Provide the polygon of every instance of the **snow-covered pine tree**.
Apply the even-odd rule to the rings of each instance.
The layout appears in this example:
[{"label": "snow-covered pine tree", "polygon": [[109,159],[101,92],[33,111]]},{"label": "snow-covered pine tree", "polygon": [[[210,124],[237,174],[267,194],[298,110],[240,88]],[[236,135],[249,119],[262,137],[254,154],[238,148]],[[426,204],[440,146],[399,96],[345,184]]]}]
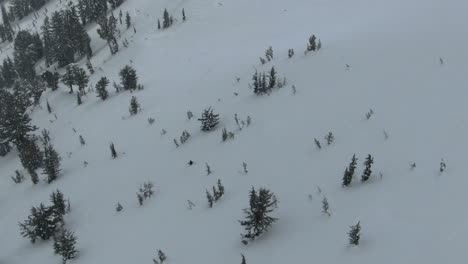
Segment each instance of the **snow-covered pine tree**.
[{"label": "snow-covered pine tree", "polygon": [[269,61],[273,60],[274,56],[273,55],[273,50],[271,46],[266,50],[265,55],[266,59]]},{"label": "snow-covered pine tree", "polygon": [[115,35],[117,32],[117,22],[116,18],[112,15],[108,18],[104,16],[98,19],[98,24],[100,27],[97,31],[99,37],[106,41],[109,47],[111,54],[114,54],[118,52],[119,48],[119,46],[116,38]]},{"label": "snow-covered pine tree", "polygon": [[209,208],[212,208],[213,207],[214,199],[210,192],[207,189],[206,191],[206,195],[208,203]]},{"label": "snow-covered pine tree", "polygon": [[349,186],[351,184],[353,177],[351,173],[349,172],[348,168],[346,168],[342,179],[342,186],[345,187]]},{"label": "snow-covered pine tree", "polygon": [[109,84],[109,79],[108,81],[107,77],[101,77],[101,79],[97,82],[96,87],[97,97],[102,98],[100,99],[105,100],[107,99],[109,94],[108,95],[107,87]]},{"label": "snow-covered pine tree", "polygon": [[163,16],[163,28],[165,29],[171,26],[172,22],[171,24],[171,18],[167,10],[168,9],[164,9]]},{"label": "snow-covered pine tree", "polygon": [[215,114],[214,115],[213,110],[210,106],[209,108],[205,109],[203,113],[202,112],[202,117],[199,119],[198,120],[202,123],[201,126],[201,130],[204,131],[210,131],[214,129],[219,123],[219,114]]},{"label": "snow-covered pine tree", "polygon": [[55,253],[61,255],[62,257],[62,263],[65,264],[69,260],[73,259],[77,257],[78,251],[76,248],[76,242],[77,238],[74,234],[74,233],[64,228],[63,228],[57,232],[58,233],[54,235],[54,249]]},{"label": "snow-covered pine tree", "polygon": [[123,68],[122,68],[119,74],[121,80],[121,84],[124,90],[135,90],[137,87],[137,74],[135,69],[129,65],[127,65]]},{"label": "snow-covered pine tree", "polygon": [[307,51],[316,51],[317,48],[316,37],[317,36],[313,35],[309,38],[309,42],[307,46]]},{"label": "snow-covered pine tree", "polygon": [[247,239],[252,240],[264,233],[272,224],[278,220],[278,219],[268,215],[273,212],[277,207],[277,200],[274,194],[269,189],[260,188],[258,192],[252,187],[249,196],[249,201],[250,207],[243,209],[245,216],[246,220],[239,221],[241,225],[245,228],[246,233],[241,236],[245,239],[242,241],[245,245],[248,243]]},{"label": "snow-covered pine tree", "polygon": [[50,200],[52,204],[51,208],[54,210],[57,215],[61,215],[62,216],[66,214],[67,210],[66,211],[67,206],[66,203],[63,193],[59,190],[58,189],[50,195]]},{"label": "snow-covered pine tree", "polygon": [[329,216],[331,216],[331,213],[329,211],[329,205],[328,201],[326,197],[323,197],[322,202],[322,212],[328,215]]},{"label": "snow-covered pine tree", "polygon": [[361,177],[361,182],[364,182],[368,180],[371,176],[372,172],[372,168],[371,168],[374,161],[373,162],[373,158],[369,153],[368,156],[365,161],[364,163],[365,167],[364,171]]},{"label": "snow-covered pine tree", "polygon": [[140,110],[140,106],[136,97],[134,96],[133,95],[130,102],[130,105],[129,109],[130,115],[136,115]]},{"label": "snow-covered pine tree", "polygon": [[360,235],[361,226],[360,225],[360,220],[356,225],[350,226],[350,231],[348,232],[349,240],[350,245],[355,246],[359,245]]},{"label": "snow-covered pine tree", "polygon": [[55,180],[57,179],[61,170],[60,168],[60,164],[61,158],[52,145],[50,143],[45,146],[44,153],[44,170],[43,174],[47,174],[47,183],[51,183]]},{"label": "snow-covered pine tree", "polygon": [[268,80],[269,78],[269,81],[268,88],[271,89],[275,87],[277,83],[276,71],[274,67],[272,67],[269,73]]}]

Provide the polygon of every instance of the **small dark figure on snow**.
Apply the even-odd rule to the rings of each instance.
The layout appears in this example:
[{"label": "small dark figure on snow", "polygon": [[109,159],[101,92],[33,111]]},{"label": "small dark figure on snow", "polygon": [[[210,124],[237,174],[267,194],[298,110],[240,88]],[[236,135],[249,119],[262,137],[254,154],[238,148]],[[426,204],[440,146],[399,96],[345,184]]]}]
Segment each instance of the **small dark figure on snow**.
[{"label": "small dark figure on snow", "polygon": [[194,163],[191,159],[188,163],[189,166],[192,166]]}]

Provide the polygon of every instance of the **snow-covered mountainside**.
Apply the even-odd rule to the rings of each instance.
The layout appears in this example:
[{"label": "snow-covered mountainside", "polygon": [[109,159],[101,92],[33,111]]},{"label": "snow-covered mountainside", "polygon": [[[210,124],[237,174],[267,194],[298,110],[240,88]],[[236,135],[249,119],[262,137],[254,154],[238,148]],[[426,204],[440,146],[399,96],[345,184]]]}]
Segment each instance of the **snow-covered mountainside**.
[{"label": "snow-covered mountainside", "polygon": [[[50,131],[51,142],[62,158],[60,177],[49,185],[39,168],[40,183],[33,185],[21,163],[16,148],[0,160],[0,264],[60,263],[62,258],[54,253],[52,240],[32,243],[20,235],[19,223],[28,218],[31,206],[49,205],[49,194],[58,189],[70,200],[71,210],[64,218],[65,226],[76,234],[78,255],[71,263],[152,263],[161,249],[167,256],[165,263],[241,263],[241,253],[248,263],[427,263],[464,263],[468,242],[467,179],[468,91],[468,37],[467,2],[459,0],[234,0],[127,0],[112,13],[130,12],[132,27],[118,23],[120,50],[112,56],[105,41],[98,36],[96,23],[90,23],[86,28],[91,38],[92,62],[96,72],[89,77],[92,88],[104,75],[110,80],[108,100],[102,101],[91,89],[83,97],[81,106],[61,81],[57,91],[45,90],[39,105],[30,109],[32,121],[38,128]],[[278,219],[264,234],[246,245],[240,242],[244,229],[238,221],[246,219],[242,209],[249,207],[249,192],[253,187],[270,189],[278,200],[278,207],[270,215]],[[266,95],[254,95],[252,76],[256,73],[268,73],[273,65],[281,82],[286,77],[286,85]],[[64,7],[66,1],[52,0],[36,14],[14,22],[15,29],[39,30],[45,15]],[[120,83],[119,71],[126,65],[134,67],[144,90],[116,92],[111,82]],[[219,115],[219,125],[209,133],[200,129],[202,113],[209,106]],[[210,209],[205,194],[219,179],[225,187],[225,194]],[[153,182],[155,194],[140,206],[136,194],[144,182]],[[358,160],[353,182],[344,188],[342,177],[354,153]],[[359,220],[361,228],[360,245],[350,246],[347,233]],[[369,153],[374,159],[370,180],[361,183],[365,160]],[[166,29],[157,29],[165,8],[174,16],[174,24]],[[309,39],[314,33],[321,42],[321,49],[305,53]],[[135,116],[129,114],[131,96],[136,96],[141,108]],[[274,58],[262,65],[259,59],[271,45]],[[11,180],[17,170],[21,171],[27,179],[18,185]],[[1,60],[12,54],[12,44],[3,43]],[[222,128],[234,133],[234,137],[222,142]],[[185,129],[192,136],[183,144],[178,140]],[[330,217],[321,210],[324,197],[328,200]],[[112,141],[119,156],[113,160],[109,146]],[[335,139],[328,146],[324,138],[331,131]],[[36,67],[37,74],[46,68],[41,60]],[[76,62],[86,70],[86,59]],[[295,55],[288,59],[288,49],[294,49]],[[116,212],[116,203],[123,205],[123,211]],[[314,138],[321,142],[321,150],[314,144]],[[195,115],[191,120],[186,117],[189,110]],[[46,107],[47,101],[53,110],[50,115]],[[242,130],[235,122],[236,113]],[[182,8],[187,16],[182,22]],[[206,163],[212,172],[207,176]],[[80,144],[80,134],[86,143]]]}]

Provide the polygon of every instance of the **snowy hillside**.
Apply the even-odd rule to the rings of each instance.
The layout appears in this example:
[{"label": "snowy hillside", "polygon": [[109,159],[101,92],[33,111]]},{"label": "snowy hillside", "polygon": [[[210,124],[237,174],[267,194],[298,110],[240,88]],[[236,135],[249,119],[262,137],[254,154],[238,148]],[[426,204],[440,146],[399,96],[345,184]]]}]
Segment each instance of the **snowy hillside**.
[{"label": "snowy hillside", "polygon": [[[61,257],[53,253],[52,240],[32,243],[20,235],[18,223],[27,219],[31,207],[49,203],[49,195],[58,188],[71,202],[71,212],[64,217],[66,227],[76,234],[79,255],[68,263],[86,264],[101,263],[151,263],[161,249],[167,256],[166,263],[241,263],[241,253],[249,264],[286,263],[422,263],[464,263],[468,241],[467,179],[468,91],[468,37],[467,2],[459,0],[254,0],[126,0],[114,13],[129,11],[133,23],[129,29],[119,23],[119,43],[126,39],[129,44],[112,56],[105,41],[99,37],[94,22],[87,26],[94,55],[91,60],[96,72],[89,77],[93,88],[102,76],[109,78],[109,98],[103,102],[94,91],[88,91],[81,106],[61,81],[58,91],[47,90],[41,97],[40,105],[31,109],[32,122],[39,128],[50,131],[51,141],[62,159],[60,178],[48,185],[39,168],[40,183],[33,186],[14,149],[0,161],[0,264],[61,263]],[[271,215],[279,219],[263,235],[245,245],[241,243],[243,209],[249,207],[249,192],[252,187],[270,189],[278,198],[278,207]],[[283,88],[275,89],[268,95],[255,95],[252,86],[254,72],[269,72],[272,66],[287,83]],[[127,64],[135,68],[144,90],[115,92],[111,82],[120,83],[119,71]],[[52,0],[38,12],[38,20],[30,15],[14,25],[23,29],[39,30],[47,7],[48,14],[63,7],[66,1]],[[219,126],[209,132],[201,131],[198,119],[209,106],[220,116]],[[219,178],[225,188],[225,194],[209,209],[205,191],[217,183]],[[343,188],[341,179],[354,153],[359,160],[352,184]],[[155,194],[140,206],[136,194],[142,184],[153,182]],[[362,227],[359,246],[349,246],[348,232],[359,220]],[[175,17],[174,25],[166,29],[156,28],[165,8]],[[369,153],[374,159],[370,180],[361,183],[365,159]],[[311,34],[321,40],[322,49],[304,54]],[[142,110],[134,116],[129,114],[131,96],[138,98]],[[271,45],[274,58],[262,65],[259,59]],[[177,148],[173,140],[178,140],[185,129],[192,136]],[[17,185],[11,179],[17,169],[27,178]],[[3,43],[1,59],[11,56],[12,45]],[[234,138],[222,142],[222,128],[234,133]],[[330,216],[322,212],[323,197],[328,199]],[[239,129],[234,118],[237,113],[239,121],[253,120]],[[324,138],[331,131],[336,139],[328,146]],[[112,159],[109,145],[114,144],[119,157]],[[288,58],[288,49],[295,49],[294,57]],[[85,70],[86,59],[76,63]],[[321,150],[314,144],[314,137],[321,142]],[[116,212],[116,203],[123,205],[123,211]],[[187,111],[193,112],[195,118],[187,119]],[[446,169],[440,173],[441,161],[446,163]],[[45,109],[48,100],[53,114]],[[213,172],[207,176],[206,163]],[[188,19],[182,21],[182,8]],[[87,144],[80,145],[80,134]],[[45,67],[40,60],[37,71]],[[195,204],[189,209],[188,200]]]}]

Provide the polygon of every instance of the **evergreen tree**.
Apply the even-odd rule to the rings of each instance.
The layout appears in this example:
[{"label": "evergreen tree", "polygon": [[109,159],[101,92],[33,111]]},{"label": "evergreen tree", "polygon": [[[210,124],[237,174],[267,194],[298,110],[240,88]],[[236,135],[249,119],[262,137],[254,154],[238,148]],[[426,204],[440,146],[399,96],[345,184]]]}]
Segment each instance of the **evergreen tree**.
[{"label": "evergreen tree", "polygon": [[207,189],[206,192],[206,196],[208,201],[208,205],[211,209],[213,207],[214,199],[210,192]]},{"label": "evergreen tree", "polygon": [[182,17],[183,21],[186,21],[186,17],[184,7],[182,10]]},{"label": "evergreen tree", "polygon": [[242,261],[241,259],[241,264],[246,264],[246,260],[244,255],[242,254],[241,253]]},{"label": "evergreen tree", "polygon": [[121,69],[120,73],[119,73],[121,81],[121,84],[124,90],[135,90],[137,87],[137,82],[138,76],[137,78],[136,70],[132,67],[128,65],[127,65],[122,69]]},{"label": "evergreen tree", "polygon": [[63,264],[66,264],[67,261],[76,258],[78,252],[76,248],[75,249],[76,243],[76,239],[77,239],[73,232],[69,231],[65,229],[61,229],[53,238],[54,238],[54,249],[55,253],[60,255],[62,256]]},{"label": "evergreen tree", "polygon": [[82,146],[86,145],[86,143],[82,135],[79,136],[79,141],[81,145]]},{"label": "evergreen tree", "polygon": [[350,231],[348,233],[349,237],[349,241],[350,245],[356,246],[359,245],[360,235],[361,226],[360,225],[360,220],[357,224],[350,227]]},{"label": "evergreen tree", "polygon": [[60,171],[61,171],[60,166],[61,157],[59,155],[50,143],[45,147],[44,154],[44,172],[47,176],[47,183],[51,183],[55,180],[56,180],[59,175]]},{"label": "evergreen tree", "polygon": [[59,190],[58,189],[50,195],[50,200],[52,204],[51,208],[54,210],[57,215],[62,215],[62,216],[66,214],[66,208],[67,208],[65,200],[63,193]]},{"label": "evergreen tree", "polygon": [[325,137],[325,139],[327,143],[327,145],[331,145],[331,144],[334,140],[334,134],[333,136],[332,132],[329,132]]},{"label": "evergreen tree", "polygon": [[316,51],[317,47],[316,41],[316,37],[317,36],[313,35],[309,38],[309,42],[307,46],[307,51]]},{"label": "evergreen tree", "polygon": [[353,177],[353,176],[348,169],[349,168],[346,168],[344,174],[342,182],[342,186],[345,187],[349,186],[351,184]]},{"label": "evergreen tree", "polygon": [[44,19],[43,25],[41,27],[43,40],[44,52],[45,61],[46,67],[50,66],[54,60],[54,41],[56,36],[52,35],[54,34],[53,29],[51,25],[50,20],[48,16],[47,15]]},{"label": "evergreen tree", "polygon": [[15,68],[20,78],[31,80],[35,77],[35,68],[34,70],[35,63],[38,59],[37,49],[34,45],[34,37],[27,31],[21,29],[16,36],[14,44],[14,52],[13,52]]},{"label": "evergreen tree", "polygon": [[271,46],[266,50],[265,54],[266,54],[265,56],[268,61],[269,61],[273,60],[274,56],[273,58],[273,50]]},{"label": "evergreen tree", "polygon": [[269,86],[268,84],[269,89],[270,89],[274,88],[277,82],[276,72],[274,67],[272,67],[269,74]]},{"label": "evergreen tree", "polygon": [[157,28],[160,29],[161,29],[161,24],[159,19],[158,18]]},{"label": "evergreen tree", "polygon": [[108,92],[106,88],[109,84],[109,80],[105,77],[103,77],[97,82],[96,87],[97,96],[103,100],[106,100],[108,97]]},{"label": "evergreen tree", "polygon": [[373,163],[373,158],[369,153],[368,156],[365,161],[364,163],[365,167],[365,169],[361,177],[361,182],[363,182],[367,181],[370,177],[372,173],[372,169],[371,167]]},{"label": "evergreen tree", "polygon": [[52,91],[56,91],[58,89],[58,85],[60,78],[60,76],[58,72],[55,72],[53,73],[49,71],[45,71],[41,76],[44,81],[46,82],[47,86],[51,88]]},{"label": "evergreen tree", "polygon": [[31,120],[29,116],[26,112],[26,108],[29,106],[24,97],[17,95],[13,95],[7,92],[3,92],[1,99],[1,105],[2,111],[0,111],[0,143],[12,143],[18,146],[26,141],[28,137],[28,133],[35,131],[38,128],[31,124]]},{"label": "evergreen tree", "polygon": [[77,68],[75,74],[74,72],[75,78],[75,82],[78,87],[80,92],[82,95],[85,94],[85,89],[89,82],[89,78],[85,70],[81,68]]},{"label": "evergreen tree", "polygon": [[76,77],[78,70],[79,72],[79,67],[75,64],[68,64],[66,68],[66,72],[63,74],[61,78],[62,82],[70,88],[70,92],[68,93],[72,94],[73,92],[73,84],[74,86],[77,82],[77,77]]},{"label": "evergreen tree", "polygon": [[130,115],[135,115],[139,112],[140,106],[138,102],[136,97],[134,96],[132,96],[129,109]]},{"label": "evergreen tree", "polygon": [[354,177],[354,173],[357,165],[357,160],[359,159],[357,159],[355,154],[354,153],[350,164],[349,165],[348,170],[352,177],[353,175]]},{"label": "evergreen tree", "polygon": [[[246,216],[246,220],[240,221],[241,226],[245,228],[246,233],[242,235],[244,239],[254,239],[264,233],[272,224],[278,220],[278,219],[270,216],[269,214],[272,213],[277,206],[277,201],[275,196],[269,189],[260,188],[258,192],[252,187],[252,190],[250,191],[249,198],[250,207],[242,210]],[[244,244],[249,243],[245,240],[242,240]]]},{"label": "evergreen tree", "polygon": [[32,207],[31,213],[26,220],[19,224],[20,228],[20,234],[24,237],[30,239],[31,243],[35,243],[38,238],[43,240],[47,240],[54,235],[56,231],[59,226],[63,225],[63,219],[62,215],[58,215],[55,210],[51,207],[46,207],[41,203],[39,207]]},{"label": "evergreen tree", "polygon": [[199,119],[198,120],[202,122],[201,129],[203,131],[210,131],[214,129],[219,123],[219,114],[215,114],[214,115],[213,110],[210,106],[209,108],[205,109],[203,113],[202,112],[202,117]]},{"label": "evergreen tree", "polygon": [[169,14],[167,10],[168,9],[164,9],[163,16],[163,28],[165,29],[171,26],[172,22],[171,24],[171,19]]},{"label": "evergreen tree", "polygon": [[12,62],[11,58],[7,57],[3,62],[2,71],[2,76],[6,87],[9,87],[13,85],[15,81],[18,77],[13,61]]},{"label": "evergreen tree", "polygon": [[9,16],[4,4],[2,4],[1,7],[1,11],[3,23],[3,35],[2,40],[5,41],[13,41],[14,32],[10,23],[10,21]]},{"label": "evergreen tree", "polygon": [[116,18],[112,15],[108,19],[105,17],[99,18],[98,23],[100,27],[97,31],[98,35],[103,39],[107,41],[111,54],[114,54],[118,52],[119,46],[117,41],[115,37],[115,35],[117,31],[117,22]]},{"label": "evergreen tree", "polygon": [[92,64],[90,60],[87,60],[86,66],[90,74],[91,75],[95,73],[93,72],[95,72]]}]

